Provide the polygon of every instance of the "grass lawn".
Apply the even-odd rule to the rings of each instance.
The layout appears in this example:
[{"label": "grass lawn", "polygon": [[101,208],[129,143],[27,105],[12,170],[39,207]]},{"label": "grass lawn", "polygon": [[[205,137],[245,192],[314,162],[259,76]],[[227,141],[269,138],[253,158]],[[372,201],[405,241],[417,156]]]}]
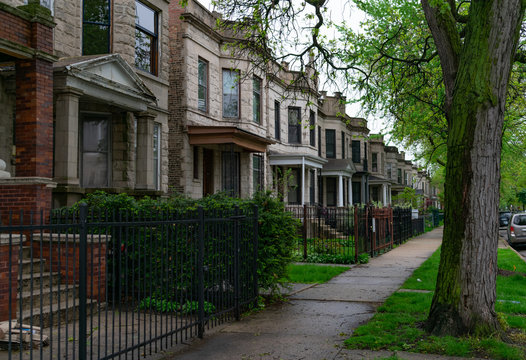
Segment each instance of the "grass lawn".
[{"label": "grass lawn", "polygon": [[317,265],[295,264],[289,264],[288,269],[288,278],[286,281],[294,283],[323,283],[329,280],[335,276],[340,274],[349,269],[349,267],[341,266],[327,266]]},{"label": "grass lawn", "polygon": [[508,249],[499,249],[498,258],[499,274],[497,280],[497,299],[496,310],[509,328],[507,332],[513,343],[505,343],[495,338],[466,337],[462,338],[428,336],[422,328],[423,323],[427,317],[435,286],[440,254],[440,248],[406,281],[402,288],[426,291],[430,292],[398,292],[389,297],[383,305],[377,309],[377,313],[368,323],[356,329],[352,336],[345,341],[347,347],[355,349],[369,349],[376,350],[385,349],[440,354],[450,356],[477,357],[497,359],[526,359],[526,263],[518,257],[516,253]]}]

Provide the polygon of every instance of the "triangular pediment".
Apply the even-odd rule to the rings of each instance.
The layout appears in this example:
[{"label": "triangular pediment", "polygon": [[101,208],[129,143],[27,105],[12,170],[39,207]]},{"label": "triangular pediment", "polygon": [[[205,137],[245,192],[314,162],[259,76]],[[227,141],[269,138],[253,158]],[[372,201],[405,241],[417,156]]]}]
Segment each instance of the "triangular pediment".
[{"label": "triangular pediment", "polygon": [[147,102],[154,102],[156,98],[152,91],[148,88],[130,65],[118,54],[112,54],[108,55],[86,56],[62,59],[53,65],[56,71],[65,70],[68,77],[74,77],[98,86],[118,92],[125,93],[141,98]]}]

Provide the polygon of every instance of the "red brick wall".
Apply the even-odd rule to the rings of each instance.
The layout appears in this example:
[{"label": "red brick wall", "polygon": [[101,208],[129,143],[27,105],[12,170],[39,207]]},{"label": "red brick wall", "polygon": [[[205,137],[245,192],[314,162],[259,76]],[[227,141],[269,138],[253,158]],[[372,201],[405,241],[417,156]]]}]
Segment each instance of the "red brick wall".
[{"label": "red brick wall", "polygon": [[184,143],[183,132],[185,124],[185,111],[182,100],[185,95],[184,66],[184,60],[183,47],[184,41],[183,36],[186,24],[181,19],[181,15],[186,11],[181,6],[178,1],[171,1],[169,7],[170,58],[169,97],[169,150],[169,165],[168,182],[170,191],[175,192],[184,193],[185,189],[182,183],[182,176],[185,175],[182,168],[182,148]]},{"label": "red brick wall", "polygon": [[[0,321],[9,320],[9,290],[11,286],[11,318],[16,318],[17,300],[16,302],[18,283],[18,269],[19,255],[19,251],[11,251],[11,260],[9,254],[9,244],[0,245]],[[11,273],[11,283],[8,281]]]},{"label": "red brick wall", "polygon": [[[61,275],[61,282],[69,284],[78,284],[79,278],[79,245],[78,241],[68,241],[67,246],[64,240],[59,242],[53,241],[50,246],[49,240],[44,240],[42,244],[38,241],[33,241],[33,252],[36,258],[40,257],[40,247],[43,246],[42,258],[46,260],[53,272],[59,272]],[[106,245],[105,240],[101,240],[101,243],[96,242],[87,244],[87,297],[100,302],[106,301]],[[69,235],[71,239],[74,237]]]},{"label": "red brick wall", "polygon": [[43,184],[30,184],[28,185],[0,185],[0,212],[1,216],[0,221],[4,224],[9,224],[9,213],[12,212],[12,219],[13,223],[18,224],[20,220],[20,210],[24,211],[24,223],[30,222],[30,211],[36,212],[33,220],[33,224],[37,218],[40,222],[40,209],[45,211],[44,216],[48,215],[51,208],[51,203],[52,189]]},{"label": "red brick wall", "polygon": [[31,47],[31,23],[8,12],[0,11],[0,33],[4,39],[18,43],[27,47]]}]

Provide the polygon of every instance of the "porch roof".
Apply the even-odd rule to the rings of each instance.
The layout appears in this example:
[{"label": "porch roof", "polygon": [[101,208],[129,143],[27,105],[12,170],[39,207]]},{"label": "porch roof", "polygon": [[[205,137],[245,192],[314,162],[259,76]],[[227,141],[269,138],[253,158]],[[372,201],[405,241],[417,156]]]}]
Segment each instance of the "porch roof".
[{"label": "porch roof", "polygon": [[239,146],[245,150],[251,152],[266,152],[267,146],[274,143],[274,141],[239,128],[231,126],[226,127],[220,126],[188,126],[189,145],[204,145],[227,144],[234,144]]},{"label": "porch roof", "polygon": [[308,167],[321,169],[328,161],[320,157],[307,154],[289,153],[282,153],[271,152],[268,157],[269,157],[269,165],[288,166],[294,166],[303,164]]},{"label": "porch roof", "polygon": [[351,159],[329,159],[327,163],[323,167],[321,174],[323,176],[339,176],[352,177],[353,174],[356,173],[356,169]]}]

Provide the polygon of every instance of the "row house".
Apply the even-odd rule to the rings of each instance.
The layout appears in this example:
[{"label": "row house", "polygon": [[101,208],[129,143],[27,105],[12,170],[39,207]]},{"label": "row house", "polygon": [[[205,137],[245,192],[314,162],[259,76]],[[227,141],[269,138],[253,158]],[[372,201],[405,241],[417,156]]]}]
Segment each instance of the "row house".
[{"label": "row house", "polygon": [[[124,192],[137,196],[164,196],[174,191],[196,198],[223,191],[233,196],[248,197],[260,189],[275,188],[289,204],[322,204],[328,206],[342,206],[373,201],[389,205],[392,196],[409,186],[418,173],[395,147],[385,146],[382,136],[370,136],[366,119],[349,117],[345,112],[345,98],[339,92],[331,96],[319,91],[314,69],[308,66],[306,76],[289,68],[287,63],[269,65],[265,70],[255,66],[248,56],[231,47],[237,36],[231,30],[217,30],[218,14],[209,11],[197,1],[191,0],[184,8],[177,1],[159,0],[63,0],[45,1],[3,0],[0,5],[3,30],[0,45],[0,186],[0,209],[49,208],[71,205],[91,191]],[[426,184],[420,189],[426,194]]]},{"label": "row house", "polygon": [[[168,190],[168,82],[169,78],[168,15],[169,0],[140,0],[77,0],[31,1],[25,6],[23,0],[10,0],[0,3],[0,15],[8,19],[3,23],[0,65],[0,103],[2,107],[0,118],[0,159],[5,160],[7,176],[0,180],[0,199],[7,194],[6,187],[35,187],[42,191],[31,196],[34,200],[18,206],[20,208],[48,208],[70,205],[92,191],[100,189],[105,191],[157,196]],[[12,196],[9,201],[0,201],[12,210],[18,207]]]}]

